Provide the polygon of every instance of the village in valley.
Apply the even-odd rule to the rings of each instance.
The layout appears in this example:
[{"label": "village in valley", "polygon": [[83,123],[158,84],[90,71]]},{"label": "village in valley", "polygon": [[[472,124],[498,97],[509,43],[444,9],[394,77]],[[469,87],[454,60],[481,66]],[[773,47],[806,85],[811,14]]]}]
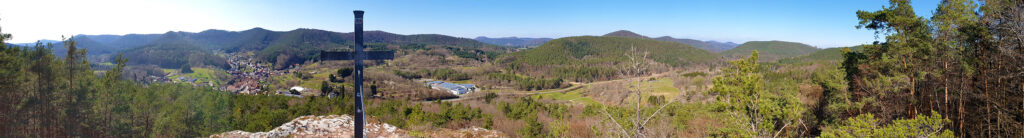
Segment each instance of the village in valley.
[{"label": "village in valley", "polygon": [[[237,94],[255,95],[264,94],[273,94],[298,97],[309,96],[322,96],[320,90],[309,87],[300,86],[303,82],[294,85],[278,86],[271,89],[270,83],[273,78],[290,78],[294,75],[299,74],[315,74],[329,72],[332,68],[326,68],[328,71],[310,71],[300,69],[304,64],[296,64],[281,70],[275,70],[267,63],[263,63],[255,60],[252,53],[222,53],[226,58],[231,68],[223,71],[230,77],[224,78],[201,78],[192,76],[173,69],[163,69],[169,73],[163,77],[155,76],[149,76],[152,82],[169,83],[183,83],[195,86],[208,86],[220,90]],[[419,83],[423,87],[457,96],[479,91],[481,89],[472,84],[460,84],[441,80],[425,79],[420,79],[412,82]],[[325,93],[331,97],[338,96],[337,93]],[[330,80],[326,78],[324,81],[334,81],[341,82],[344,80]],[[208,68],[199,68],[197,69],[216,70]],[[301,81],[318,81],[314,79]]]},{"label": "village in valley", "polygon": [[264,90],[267,86],[263,83],[267,82],[270,77],[274,75],[279,75],[286,74],[287,71],[276,70],[270,69],[268,64],[261,64],[253,59],[252,54],[233,54],[228,56],[227,60],[231,67],[227,72],[232,76],[225,86],[219,86],[222,90],[239,94],[257,94]]}]

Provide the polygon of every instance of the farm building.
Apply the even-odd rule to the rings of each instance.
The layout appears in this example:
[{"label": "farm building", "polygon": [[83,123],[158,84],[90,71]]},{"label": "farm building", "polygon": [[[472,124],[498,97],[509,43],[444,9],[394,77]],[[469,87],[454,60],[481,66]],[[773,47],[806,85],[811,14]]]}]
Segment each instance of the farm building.
[{"label": "farm building", "polygon": [[440,81],[429,81],[431,82],[426,82],[425,84],[433,89],[437,90],[441,90],[449,92],[455,95],[461,95],[476,91],[479,89],[472,84],[461,84],[451,83]]}]

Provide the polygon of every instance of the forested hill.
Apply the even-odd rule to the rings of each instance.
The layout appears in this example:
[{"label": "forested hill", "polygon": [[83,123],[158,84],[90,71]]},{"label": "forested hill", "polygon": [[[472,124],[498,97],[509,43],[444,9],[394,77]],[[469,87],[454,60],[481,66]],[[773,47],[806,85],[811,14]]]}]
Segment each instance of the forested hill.
[{"label": "forested hill", "polygon": [[638,51],[646,51],[650,53],[647,58],[664,65],[677,67],[697,63],[711,62],[716,59],[718,55],[689,45],[678,43],[639,38],[594,36],[581,36],[556,39],[538,47],[528,50],[508,54],[498,60],[501,65],[505,65],[512,69],[533,75],[554,76],[564,79],[569,79],[577,81],[587,81],[613,78],[617,67],[615,63],[624,62],[628,60],[625,54],[630,51],[631,47],[636,47]]},{"label": "forested hill", "polygon": [[[345,49],[350,49],[354,42],[354,33],[341,33],[312,29],[300,29],[282,33],[275,40],[270,42],[268,46],[257,53],[257,57],[263,60],[280,65],[287,65],[294,64],[313,59],[318,56],[320,50]],[[498,46],[483,43],[470,39],[434,34],[399,35],[382,31],[365,31],[364,41],[368,46],[368,48],[381,48],[381,46],[397,46],[413,44],[424,45],[439,45],[480,50],[485,51],[501,51],[505,49]],[[286,66],[276,66],[277,69]]]},{"label": "forested hill", "polygon": [[837,62],[843,60],[843,50],[848,49],[853,52],[858,52],[864,49],[864,45],[857,45],[859,46],[845,47],[838,47],[822,49],[806,55],[793,57],[785,58],[778,60],[779,63],[796,63],[803,62],[824,61],[828,61]]},{"label": "forested hill", "polygon": [[[77,47],[87,49],[88,51],[87,55],[91,60],[103,62],[107,62],[112,55],[118,53],[129,52],[129,50],[144,46],[159,45],[168,45],[186,43],[196,46],[203,49],[221,49],[229,51],[248,50],[259,50],[267,46],[266,42],[276,37],[274,32],[260,28],[256,28],[239,32],[235,32],[219,30],[209,30],[198,33],[184,32],[169,32],[162,34],[138,34],[116,35],[76,35],[70,39],[75,40]],[[54,46],[53,49],[56,56],[63,57],[66,53],[66,49],[62,41],[53,42]],[[21,44],[24,46],[30,46],[33,44]]]},{"label": "forested hill", "polygon": [[757,50],[760,55],[760,61],[764,62],[767,61],[775,61],[779,59],[799,56],[806,55],[819,50],[819,49],[805,44],[793,42],[779,41],[749,41],[735,48],[720,53],[728,58],[735,58],[749,55],[753,50]]},{"label": "forested hill", "polygon": [[[159,38],[162,34],[129,34],[127,35],[75,35],[74,37],[68,38],[75,40],[77,47],[88,49],[87,54],[91,56],[110,54],[120,51],[144,45],[155,39]],[[40,40],[39,42],[44,44],[47,43],[51,43],[54,45],[53,50],[54,54],[59,57],[65,57],[67,49],[64,45],[63,41],[47,40]],[[34,43],[18,44],[24,46],[34,46]],[[102,61],[106,59],[93,59]]]},{"label": "forested hill", "polygon": [[148,64],[157,65],[163,68],[178,68],[185,64],[189,64],[192,66],[202,66],[202,65],[218,67],[219,68],[227,68],[229,67],[225,58],[214,55],[211,51],[203,49],[200,45],[186,39],[178,32],[169,32],[156,40],[153,43],[137,47],[123,51],[125,57],[129,59],[127,64],[132,65]]},{"label": "forested hill", "polygon": [[[254,28],[243,31],[208,30],[196,33],[190,32],[169,32],[162,34],[97,35],[77,35],[71,39],[75,39],[78,47],[88,49],[87,56],[96,62],[107,62],[118,53],[123,53],[143,60],[132,59],[129,64],[156,64],[170,68],[170,63],[183,63],[183,60],[166,58],[155,56],[180,55],[187,53],[206,55],[212,55],[209,51],[222,50],[226,52],[256,51],[260,59],[273,63],[286,64],[293,64],[312,59],[316,56],[316,51],[329,49],[348,48],[354,45],[354,34],[334,32],[314,29],[299,29],[283,32],[267,30],[262,28]],[[401,35],[380,31],[365,31],[365,42],[369,44],[384,45],[405,45],[410,44],[439,45],[475,49],[487,51],[503,50],[504,48],[484,43],[471,39],[434,34]],[[54,43],[54,52],[61,58],[66,50],[62,43]],[[194,63],[220,65],[207,62],[188,61]],[[166,51],[168,50],[186,50],[184,51]]]},{"label": "forested hill", "polygon": [[638,34],[627,30],[621,30],[613,32],[604,35],[602,36],[611,37],[622,37],[633,38],[637,38],[650,39],[649,37]]},{"label": "forested hill", "polygon": [[739,45],[731,42],[726,42],[704,41],[691,39],[681,38],[674,38],[669,36],[665,36],[654,38],[642,35],[626,30],[620,30],[614,32],[608,33],[602,36],[611,37],[625,37],[630,38],[651,39],[663,41],[673,42],[685,44],[701,49],[716,53],[725,51],[736,47]]}]

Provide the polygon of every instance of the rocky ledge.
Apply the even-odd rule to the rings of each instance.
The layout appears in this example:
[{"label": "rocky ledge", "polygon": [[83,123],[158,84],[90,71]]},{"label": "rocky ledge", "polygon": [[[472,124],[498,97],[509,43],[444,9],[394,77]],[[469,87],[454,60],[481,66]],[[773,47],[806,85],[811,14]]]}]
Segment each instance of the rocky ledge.
[{"label": "rocky ledge", "polygon": [[[249,132],[238,130],[212,135],[209,137],[218,138],[264,138],[271,137],[275,138],[280,137],[339,137],[346,138],[353,137],[354,121],[352,117],[348,115],[338,115],[316,116],[311,115],[299,117],[272,130],[265,132]],[[366,127],[367,137],[405,138],[406,137],[504,137],[509,137],[502,132],[476,127],[466,128],[457,130],[447,129],[443,129],[427,131],[416,136],[410,135],[407,131],[388,124],[375,121],[369,118]]]}]

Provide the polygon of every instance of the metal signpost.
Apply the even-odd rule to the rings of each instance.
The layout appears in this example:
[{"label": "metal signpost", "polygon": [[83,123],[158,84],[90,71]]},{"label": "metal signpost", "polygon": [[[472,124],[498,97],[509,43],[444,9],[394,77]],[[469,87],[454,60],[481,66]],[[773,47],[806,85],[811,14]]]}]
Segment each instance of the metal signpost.
[{"label": "metal signpost", "polygon": [[363,86],[362,88],[364,72],[362,60],[382,60],[393,59],[394,55],[394,51],[363,51],[364,48],[363,43],[363,11],[359,10],[352,11],[355,15],[355,28],[354,32],[355,36],[355,46],[352,52],[337,52],[321,51],[321,61],[328,60],[353,60],[355,68],[355,71],[353,75],[355,80],[354,84],[355,92],[354,104],[355,112],[354,114],[355,118],[355,131],[354,136],[357,138],[362,138],[365,134],[364,128],[365,124],[365,108],[363,104]]}]

